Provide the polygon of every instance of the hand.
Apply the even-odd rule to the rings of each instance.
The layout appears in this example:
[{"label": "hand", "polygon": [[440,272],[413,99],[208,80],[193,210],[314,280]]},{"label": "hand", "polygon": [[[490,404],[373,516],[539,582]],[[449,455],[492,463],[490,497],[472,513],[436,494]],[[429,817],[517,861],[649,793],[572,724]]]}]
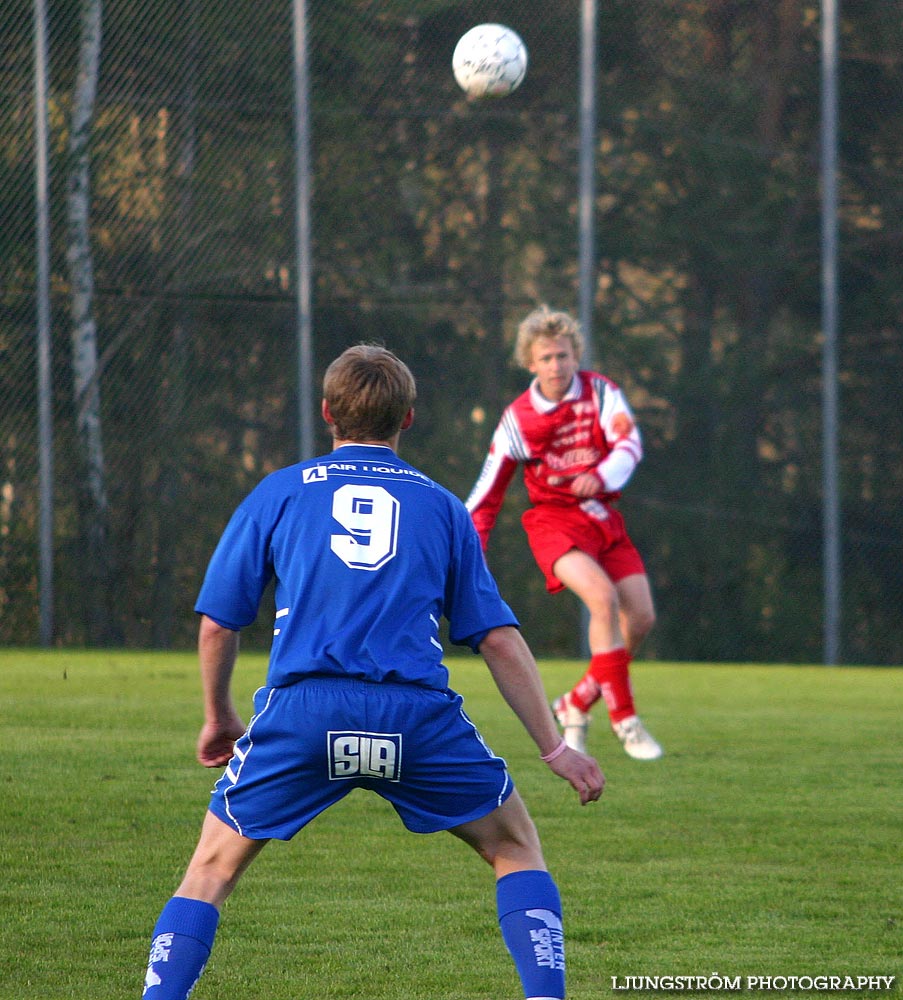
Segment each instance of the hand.
[{"label": "hand", "polygon": [[245,725],[237,714],[233,713],[225,719],[205,722],[197,742],[197,759],[204,766],[209,768],[222,767],[230,760],[234,750],[234,742],[245,733]]},{"label": "hand", "polygon": [[606,780],[596,760],[592,757],[571,748],[569,747],[547,765],[558,776],[568,781],[580,796],[581,805],[598,800],[602,794]]},{"label": "hand", "polygon": [[593,469],[571,476],[566,475],[554,476],[549,476],[548,483],[552,486],[560,486],[571,480],[570,490],[573,494],[582,498],[590,498],[604,490],[604,484],[600,476]]}]

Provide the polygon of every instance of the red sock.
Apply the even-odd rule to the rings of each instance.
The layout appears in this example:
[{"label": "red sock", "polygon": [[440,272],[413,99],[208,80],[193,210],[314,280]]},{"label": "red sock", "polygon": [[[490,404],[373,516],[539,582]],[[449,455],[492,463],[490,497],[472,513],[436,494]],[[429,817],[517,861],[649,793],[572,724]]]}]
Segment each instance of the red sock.
[{"label": "red sock", "polygon": [[630,656],[624,647],[604,653],[593,654],[588,671],[571,692],[571,701],[582,711],[587,712],[591,705],[601,697],[605,700],[611,722],[615,723],[635,714],[635,709],[629,675]]},{"label": "red sock", "polygon": [[590,707],[601,697],[600,685],[589,670],[575,686],[570,693],[571,702],[581,711],[585,713],[589,711]]}]

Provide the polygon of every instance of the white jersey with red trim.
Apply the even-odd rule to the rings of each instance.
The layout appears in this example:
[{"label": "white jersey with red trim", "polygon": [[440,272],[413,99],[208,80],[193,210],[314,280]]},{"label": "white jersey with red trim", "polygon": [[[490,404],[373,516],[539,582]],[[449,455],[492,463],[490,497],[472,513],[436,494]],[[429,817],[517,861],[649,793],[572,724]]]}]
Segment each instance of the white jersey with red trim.
[{"label": "white jersey with red trim", "polygon": [[[578,371],[563,399],[556,403],[541,396],[536,380],[506,408],[495,431],[486,460],[466,504],[485,548],[516,467],[522,465],[530,504],[580,505],[590,515],[606,518],[605,505],[618,496],[643,456],[641,435],[623,392],[613,381],[596,372]],[[569,485],[578,474],[593,470],[602,482],[601,490],[594,498],[582,499],[572,492]]]}]

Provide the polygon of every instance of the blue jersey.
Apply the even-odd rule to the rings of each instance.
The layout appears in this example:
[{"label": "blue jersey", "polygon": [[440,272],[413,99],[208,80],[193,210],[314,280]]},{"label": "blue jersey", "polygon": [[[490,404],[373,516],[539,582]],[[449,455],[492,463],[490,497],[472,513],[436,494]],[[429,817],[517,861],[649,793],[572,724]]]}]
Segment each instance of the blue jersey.
[{"label": "blue jersey", "polygon": [[254,622],[265,587],[275,577],[275,620],[267,687],[282,687],[308,676],[337,676],[415,684],[444,691],[449,683],[439,636],[439,619],[448,619],[450,640],[476,649],[490,628],[518,624],[486,567],[480,543],[466,509],[456,497],[383,446],[345,445],[324,456],[285,468],[266,477],[236,509],[213,555],[194,610],[235,631]]}]

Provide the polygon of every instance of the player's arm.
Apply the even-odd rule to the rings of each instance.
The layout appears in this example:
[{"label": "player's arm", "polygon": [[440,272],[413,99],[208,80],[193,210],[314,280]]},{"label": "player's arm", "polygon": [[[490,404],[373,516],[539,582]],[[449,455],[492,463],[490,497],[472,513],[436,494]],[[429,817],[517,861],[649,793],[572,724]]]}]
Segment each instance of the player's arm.
[{"label": "player's arm", "polygon": [[606,383],[600,401],[600,424],[611,449],[596,470],[606,492],[619,492],[627,483],[643,456],[642,438],[632,411],[621,389],[612,383]]},{"label": "player's arm", "polygon": [[571,475],[549,476],[549,484],[555,486],[569,483],[571,492],[578,497],[586,499],[603,493],[608,494],[617,493],[626,485],[643,456],[642,439],[631,410],[621,389],[606,379],[598,378],[596,388],[599,410],[599,422],[610,449],[605,458],[594,468]]},{"label": "player's arm", "polygon": [[548,763],[552,771],[569,782],[580,795],[581,805],[597,800],[603,792],[605,779],[598,764],[594,758],[567,747],[561,749],[562,741],[549,706],[534,657],[518,629],[512,626],[502,626],[490,630],[482,641],[479,648],[502,695],[533,739],[543,756],[552,754],[553,758]]},{"label": "player's arm", "polygon": [[482,548],[486,551],[490,534],[495,524],[507,490],[518,464],[516,460],[506,453],[497,432],[477,480],[465,504],[480,537]]},{"label": "player's arm", "polygon": [[206,615],[201,615],[199,628],[198,647],[204,706],[204,722],[197,744],[197,757],[200,763],[208,767],[224,766],[232,755],[234,743],[244,732],[245,727],[234,706],[231,693],[231,681],[239,648],[239,632],[222,626]]}]

